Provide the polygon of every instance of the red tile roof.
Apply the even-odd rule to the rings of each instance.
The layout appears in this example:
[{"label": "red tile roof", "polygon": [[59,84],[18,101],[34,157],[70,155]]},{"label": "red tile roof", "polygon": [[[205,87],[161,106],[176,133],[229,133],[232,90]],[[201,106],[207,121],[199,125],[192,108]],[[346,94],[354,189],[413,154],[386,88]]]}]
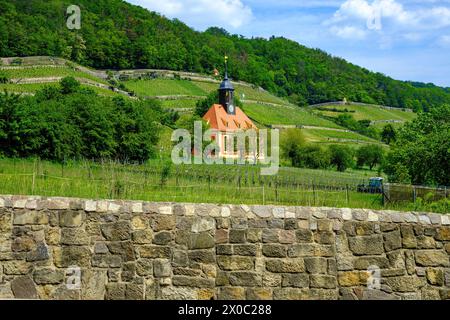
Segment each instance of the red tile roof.
[{"label": "red tile roof", "polygon": [[209,123],[211,129],[215,129],[221,131],[232,131],[242,129],[242,130],[253,129],[258,129],[242,110],[238,107],[236,107],[236,114],[232,115],[228,114],[223,106],[219,104],[214,104],[208,111],[204,116],[203,119]]}]

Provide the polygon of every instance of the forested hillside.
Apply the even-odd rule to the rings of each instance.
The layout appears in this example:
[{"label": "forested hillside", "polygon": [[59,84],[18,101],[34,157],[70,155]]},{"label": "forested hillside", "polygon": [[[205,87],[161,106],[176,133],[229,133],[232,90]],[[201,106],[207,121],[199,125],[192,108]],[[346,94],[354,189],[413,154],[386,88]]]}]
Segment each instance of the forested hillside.
[{"label": "forested hillside", "polygon": [[151,68],[193,71],[211,74],[214,68],[222,69],[224,53],[229,56],[233,78],[256,84],[280,96],[288,97],[294,103],[301,105],[346,99],[358,102],[372,103],[426,111],[433,107],[450,102],[450,90],[427,84],[397,81],[378,73],[374,73],[349,63],[342,59],[333,57],[320,50],[307,48],[295,42],[282,38],[260,39],[248,39],[241,36],[228,34],[224,29],[212,28],[204,32],[196,32],[177,20],[171,21],[157,14],[119,0],[78,0],[82,15],[81,30],[70,30],[66,28],[66,8],[72,3],[68,0],[0,0],[0,56],[24,56],[41,55],[60,56],[91,67],[116,69],[137,68]]}]

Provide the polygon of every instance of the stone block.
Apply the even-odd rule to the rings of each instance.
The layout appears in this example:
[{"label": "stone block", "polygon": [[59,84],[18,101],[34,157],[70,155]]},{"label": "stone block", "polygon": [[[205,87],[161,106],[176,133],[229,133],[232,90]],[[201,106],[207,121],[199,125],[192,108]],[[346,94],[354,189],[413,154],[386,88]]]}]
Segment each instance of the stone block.
[{"label": "stone block", "polygon": [[49,220],[47,213],[43,211],[15,211],[14,214],[13,224],[16,225],[37,225],[48,224]]},{"label": "stone block", "polygon": [[253,259],[249,257],[239,256],[217,256],[217,262],[219,267],[223,270],[231,271],[238,270],[252,270],[254,267],[254,263]]},{"label": "stone block", "polygon": [[284,274],[282,277],[282,287],[306,288],[309,286],[309,276],[306,274],[298,273],[300,274]]},{"label": "stone block", "polygon": [[63,211],[59,211],[59,225],[62,227],[79,227],[82,225],[84,218],[84,212],[82,211],[65,210]]},{"label": "stone block", "polygon": [[417,265],[426,267],[429,266],[440,266],[447,267],[450,265],[449,262],[449,255],[444,252],[445,251],[439,250],[419,250],[415,251],[415,258]]},{"label": "stone block", "polygon": [[264,244],[262,247],[262,252],[264,256],[268,257],[272,257],[281,258],[286,257],[287,253],[287,248],[285,245],[275,244]]},{"label": "stone block", "polygon": [[278,273],[294,273],[305,272],[305,265],[304,260],[300,258],[295,258],[297,259],[271,259],[266,260],[266,269],[271,272]]},{"label": "stone block", "polygon": [[383,240],[381,235],[375,235],[371,236],[357,236],[348,238],[349,243],[349,247],[352,252],[357,255],[361,255],[382,254],[384,251],[383,244]]},{"label": "stone block", "polygon": [[34,283],[30,276],[20,276],[11,281],[11,289],[16,299],[39,299],[38,294]]},{"label": "stone block", "polygon": [[336,288],[336,278],[335,276],[319,274],[314,274],[310,276],[310,287],[313,288],[318,288],[331,289]]},{"label": "stone block", "polygon": [[101,230],[103,235],[107,240],[112,241],[121,241],[131,239],[131,225],[129,221],[120,221],[118,222],[110,223],[101,225]]}]

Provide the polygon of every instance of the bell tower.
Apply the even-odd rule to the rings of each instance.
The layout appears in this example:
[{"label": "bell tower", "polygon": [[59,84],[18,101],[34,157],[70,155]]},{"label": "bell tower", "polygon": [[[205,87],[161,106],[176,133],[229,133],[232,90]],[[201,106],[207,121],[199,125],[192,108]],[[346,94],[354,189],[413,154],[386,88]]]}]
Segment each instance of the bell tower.
[{"label": "bell tower", "polygon": [[227,114],[234,115],[236,114],[236,112],[234,104],[234,92],[235,90],[231,82],[228,77],[228,57],[225,57],[225,75],[224,79],[220,85],[219,90],[218,88],[219,94],[219,104],[221,104],[225,109],[227,113]]}]

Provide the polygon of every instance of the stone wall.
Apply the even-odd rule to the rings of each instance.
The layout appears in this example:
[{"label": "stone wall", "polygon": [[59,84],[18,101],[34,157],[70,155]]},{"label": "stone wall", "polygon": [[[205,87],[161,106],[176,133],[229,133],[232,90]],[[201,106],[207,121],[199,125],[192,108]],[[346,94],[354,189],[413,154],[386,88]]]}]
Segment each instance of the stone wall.
[{"label": "stone wall", "polygon": [[0,298],[81,299],[450,299],[450,220],[448,215],[390,212],[367,210],[299,207],[246,206],[82,200],[63,198],[0,196]]}]

